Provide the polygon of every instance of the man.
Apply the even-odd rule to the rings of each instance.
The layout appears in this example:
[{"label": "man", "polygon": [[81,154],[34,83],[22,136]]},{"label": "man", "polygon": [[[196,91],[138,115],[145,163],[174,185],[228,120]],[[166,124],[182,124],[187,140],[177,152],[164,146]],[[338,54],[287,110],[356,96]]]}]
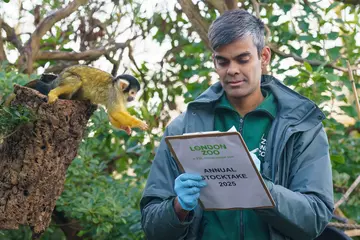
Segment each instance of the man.
[{"label": "man", "polygon": [[235,10],[226,12],[215,20],[209,30],[209,38],[213,52],[215,69],[221,81],[213,85],[194,101],[188,104],[187,110],[173,121],[166,129],[164,136],[203,131],[228,131],[233,125],[241,133],[249,149],[260,149],[253,158],[261,162],[260,171],[276,204],[275,209],[224,211],[203,211],[198,203],[201,188],[206,187],[206,182],[197,174],[180,173],[175,161],[172,157],[163,138],[156,153],[141,203],[142,223],[147,239],[152,240],[202,239],[206,240],[259,239],[273,240],[294,239],[304,240],[316,238],[323,230],[331,218],[333,209],[333,199],[331,169],[327,137],[323,128],[322,122],[324,115],[314,103],[285,86],[272,76],[261,75],[271,59],[271,51],[264,43],[264,25],[260,20],[243,10]]}]

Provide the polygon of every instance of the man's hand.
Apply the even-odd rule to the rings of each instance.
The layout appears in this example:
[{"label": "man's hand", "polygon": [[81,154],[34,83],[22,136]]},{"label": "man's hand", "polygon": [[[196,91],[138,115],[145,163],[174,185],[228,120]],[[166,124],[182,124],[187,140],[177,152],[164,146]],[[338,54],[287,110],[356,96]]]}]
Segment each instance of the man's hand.
[{"label": "man's hand", "polygon": [[200,195],[200,189],[206,186],[208,184],[202,179],[201,175],[195,174],[184,173],[180,175],[175,179],[175,184],[174,188],[175,192],[178,195],[177,200],[180,205],[184,210],[189,211],[193,210],[197,205],[198,203],[198,199]]},{"label": "man's hand", "polygon": [[260,172],[261,163],[259,159],[258,158],[255,153],[258,151],[258,148],[255,149],[250,152],[250,154],[251,156],[259,172]]}]

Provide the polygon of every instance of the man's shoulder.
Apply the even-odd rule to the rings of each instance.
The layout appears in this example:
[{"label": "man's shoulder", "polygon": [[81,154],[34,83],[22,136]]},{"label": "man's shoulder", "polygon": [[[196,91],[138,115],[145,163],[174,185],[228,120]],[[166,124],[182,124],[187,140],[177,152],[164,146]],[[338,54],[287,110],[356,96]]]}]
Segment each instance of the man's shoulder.
[{"label": "man's shoulder", "polygon": [[184,133],[185,125],[185,120],[187,112],[188,111],[185,111],[183,112],[172,120],[170,122],[167,127],[168,135],[177,135],[182,134]]},{"label": "man's shoulder", "polygon": [[[300,122],[298,120],[305,119],[306,115],[311,117],[306,119],[310,120],[312,116],[320,120],[324,120],[325,116],[316,104],[316,103],[302,95],[290,88],[280,81],[274,77],[265,74],[262,78],[262,87],[270,90],[275,97],[279,106],[280,111],[278,113],[284,117],[291,116],[290,118],[296,122]],[[314,114],[309,115],[310,112]]]}]

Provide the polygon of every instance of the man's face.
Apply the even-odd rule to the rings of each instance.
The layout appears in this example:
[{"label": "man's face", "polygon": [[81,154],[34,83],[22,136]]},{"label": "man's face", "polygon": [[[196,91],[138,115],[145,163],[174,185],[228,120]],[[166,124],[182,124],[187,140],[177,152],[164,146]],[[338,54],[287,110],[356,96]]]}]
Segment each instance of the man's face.
[{"label": "man's face", "polygon": [[[260,59],[258,54],[257,49],[252,40],[251,35],[241,40],[238,40],[226,45],[219,47],[214,53],[214,62],[216,71],[220,77],[220,81],[224,89],[227,94],[228,98],[237,99],[260,93],[260,83],[262,71],[262,67],[264,67],[264,63],[263,58],[267,56],[263,56],[265,50],[265,55],[270,53],[269,47],[265,47],[261,54]],[[269,62],[265,61],[265,66]]]}]

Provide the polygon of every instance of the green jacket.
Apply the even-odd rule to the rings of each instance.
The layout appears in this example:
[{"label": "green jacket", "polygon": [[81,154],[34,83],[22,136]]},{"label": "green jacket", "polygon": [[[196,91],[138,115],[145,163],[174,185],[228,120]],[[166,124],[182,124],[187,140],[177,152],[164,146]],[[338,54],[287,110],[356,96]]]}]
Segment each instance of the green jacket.
[{"label": "green jacket", "polygon": [[[263,76],[261,87],[272,92],[278,101],[278,111],[268,135],[267,149],[262,168],[262,175],[276,204],[276,209],[254,210],[258,215],[269,224],[269,231],[271,240],[297,239],[302,240],[313,239],[321,233],[331,218],[333,210],[333,190],[328,141],[321,121],[324,119],[324,115],[313,102],[293,91],[271,76]],[[173,201],[176,196],[174,189],[174,181],[180,172],[163,138],[157,151],[150,172],[140,205],[142,218],[141,220],[142,226],[148,240],[176,240],[180,239],[193,240],[201,239],[202,210],[200,206],[190,213],[187,220],[183,222],[179,221],[173,208]],[[178,135],[191,132],[212,131],[214,126],[214,106],[224,92],[220,83],[216,83],[194,101],[189,104],[187,110],[169,124],[163,136]]]}]

